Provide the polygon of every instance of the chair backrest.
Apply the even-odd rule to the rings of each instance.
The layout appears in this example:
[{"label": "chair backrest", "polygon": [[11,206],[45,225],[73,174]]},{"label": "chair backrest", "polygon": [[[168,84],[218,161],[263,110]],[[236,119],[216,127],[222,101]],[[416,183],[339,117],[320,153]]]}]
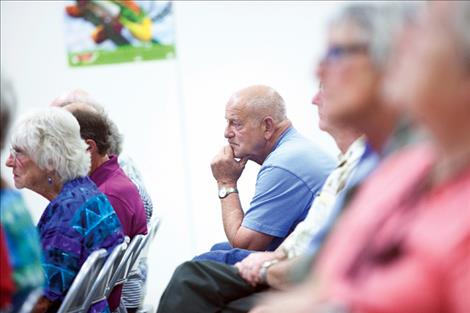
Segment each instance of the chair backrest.
[{"label": "chair backrest", "polygon": [[[146,256],[151,242],[153,241],[161,223],[161,219],[157,218],[156,219],[152,224],[146,237],[142,243],[141,253],[138,257],[142,256],[140,255]],[[135,259],[132,266],[136,263],[137,259],[136,261]]]},{"label": "chair backrest", "polygon": [[114,272],[120,263],[129,243],[129,237],[126,236],[124,242],[123,242],[115,247],[114,248],[107,259],[98,275],[94,280],[94,282],[90,289],[90,291],[84,301],[84,305],[87,311],[93,304],[106,299],[106,291],[109,284],[112,276]]},{"label": "chair backrest", "polygon": [[135,236],[131,241],[120,262],[114,272],[111,278],[107,287],[106,293],[106,297],[108,297],[116,286],[121,284],[125,282],[131,268],[131,260],[133,259],[134,255],[139,254],[141,243],[144,240],[145,236],[140,234]]},{"label": "chair backrest", "polygon": [[73,282],[60,306],[58,313],[71,313],[86,312],[87,308],[84,307],[86,297],[95,280],[103,266],[108,255],[107,251],[104,249],[100,249],[91,253],[83,264]]},{"label": "chair backrest", "polygon": [[126,282],[127,278],[141,255],[146,246],[151,242],[155,235],[161,221],[157,220],[150,227],[147,235],[136,235],[131,241],[127,250],[113,276],[107,289],[106,296],[108,297],[113,289],[117,286]]}]

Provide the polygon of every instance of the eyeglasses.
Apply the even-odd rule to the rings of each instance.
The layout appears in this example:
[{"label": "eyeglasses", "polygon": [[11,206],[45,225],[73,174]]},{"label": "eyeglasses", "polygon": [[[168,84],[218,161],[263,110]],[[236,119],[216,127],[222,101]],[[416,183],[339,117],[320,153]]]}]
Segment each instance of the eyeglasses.
[{"label": "eyeglasses", "polygon": [[26,156],[26,154],[22,151],[14,147],[11,147],[10,150],[10,154],[13,158],[14,161],[19,161],[17,162],[23,163],[24,160]]},{"label": "eyeglasses", "polygon": [[327,51],[322,61],[328,63],[332,62],[336,62],[340,60],[349,55],[355,54],[366,53],[368,52],[368,46],[367,44],[363,44],[357,43],[359,44],[343,45],[335,45],[330,47]]}]

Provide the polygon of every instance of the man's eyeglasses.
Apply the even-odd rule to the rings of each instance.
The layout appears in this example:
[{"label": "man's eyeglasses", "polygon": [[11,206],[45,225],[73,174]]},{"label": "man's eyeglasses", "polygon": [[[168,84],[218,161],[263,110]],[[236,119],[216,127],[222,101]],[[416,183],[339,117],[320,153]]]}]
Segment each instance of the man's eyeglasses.
[{"label": "man's eyeglasses", "polygon": [[352,44],[350,45],[339,45],[331,46],[327,51],[323,59],[324,62],[334,62],[339,60],[345,57],[346,56],[354,54],[367,53],[368,51],[368,45],[364,44]]}]

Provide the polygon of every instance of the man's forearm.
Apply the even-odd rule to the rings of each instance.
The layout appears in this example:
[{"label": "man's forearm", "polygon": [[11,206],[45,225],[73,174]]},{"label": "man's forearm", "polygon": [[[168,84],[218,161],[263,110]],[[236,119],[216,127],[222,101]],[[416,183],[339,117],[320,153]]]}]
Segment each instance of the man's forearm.
[{"label": "man's forearm", "polygon": [[220,200],[222,209],[222,215],[224,230],[228,240],[232,246],[236,246],[235,242],[236,242],[237,233],[241,226],[244,216],[244,215],[238,193],[232,193],[225,198]]},{"label": "man's forearm", "polygon": [[275,264],[268,269],[266,278],[269,286],[276,289],[282,290],[286,289],[292,285],[290,278],[290,274],[292,269],[295,265],[299,258],[294,258],[292,259],[287,259],[279,262]]}]

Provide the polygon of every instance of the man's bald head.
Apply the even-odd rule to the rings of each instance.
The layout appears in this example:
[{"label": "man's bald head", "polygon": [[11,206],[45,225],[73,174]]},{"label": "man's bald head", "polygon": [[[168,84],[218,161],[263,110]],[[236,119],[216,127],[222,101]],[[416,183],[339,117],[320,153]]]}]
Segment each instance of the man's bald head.
[{"label": "man's bald head", "polygon": [[240,106],[247,110],[253,118],[254,117],[261,119],[266,116],[271,116],[276,123],[279,123],[287,119],[286,114],[285,103],[283,99],[276,90],[268,86],[262,85],[254,85],[240,90],[233,94],[228,103],[227,106]]},{"label": "man's bald head", "polygon": [[71,102],[73,103],[66,104],[63,108],[72,113],[77,111],[81,111],[95,113],[99,113],[96,107],[87,103],[81,102]]}]

